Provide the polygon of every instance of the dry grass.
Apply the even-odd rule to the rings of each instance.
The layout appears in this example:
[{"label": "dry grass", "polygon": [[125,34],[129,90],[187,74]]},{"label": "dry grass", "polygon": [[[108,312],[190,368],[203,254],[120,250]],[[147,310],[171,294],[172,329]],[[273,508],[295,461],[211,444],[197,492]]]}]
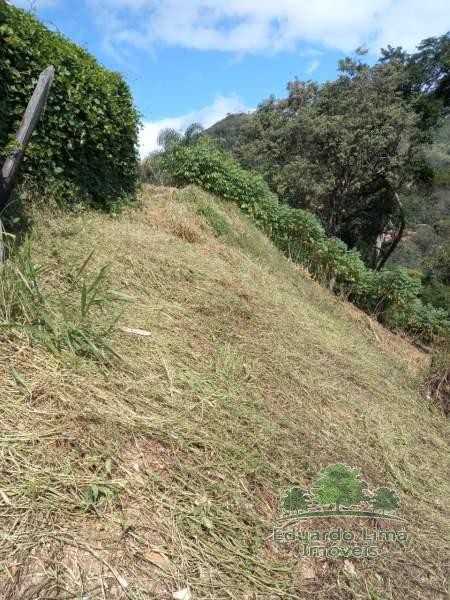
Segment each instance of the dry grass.
[{"label": "dry grass", "polygon": [[[189,586],[194,599],[310,598],[375,600],[446,597],[445,540],[448,535],[448,422],[419,396],[419,378],[427,360],[412,347],[327,293],[286,261],[272,245],[234,210],[191,188],[183,192],[147,188],[142,209],[113,218],[93,213],[75,216],[38,215],[32,243],[37,260],[51,267],[45,284],[50,288],[94,249],[93,271],[111,261],[113,288],[122,288],[138,299],[126,309],[121,325],[153,332],[151,338],[116,333],[110,341],[125,361],[108,370],[92,361],[57,358],[19,338],[0,338],[0,393],[3,419],[0,440],[0,513],[3,529],[0,545],[0,597],[15,600],[78,598],[171,598],[174,590]],[[289,484],[310,485],[320,467],[336,461],[357,465],[373,485],[391,484],[399,493],[411,541],[386,551],[379,559],[355,561],[351,570],[344,561],[304,561],[293,548],[278,547],[269,538],[281,488]],[[215,214],[209,225],[197,215],[199,207]],[[26,389],[10,375],[13,366],[26,382]]]}]

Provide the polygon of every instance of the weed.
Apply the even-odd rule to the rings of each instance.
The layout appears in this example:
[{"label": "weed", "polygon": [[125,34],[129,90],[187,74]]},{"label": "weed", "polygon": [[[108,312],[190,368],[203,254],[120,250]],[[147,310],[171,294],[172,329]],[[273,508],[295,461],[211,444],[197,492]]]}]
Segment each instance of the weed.
[{"label": "weed", "polygon": [[[114,303],[131,299],[125,294],[107,289],[107,281],[111,271],[111,266],[105,266],[90,278],[86,274],[87,267],[92,257],[92,253],[87,257],[79,268],[69,277],[70,283],[57,291],[48,291],[46,284],[46,276],[52,271],[49,266],[38,265],[33,261],[30,240],[26,239],[22,248],[10,246],[10,256],[2,269],[0,280],[0,330],[13,335],[26,335],[31,344],[41,344],[55,356],[67,351],[71,356],[85,356],[108,362],[114,357],[120,358],[119,354],[112,348],[107,339],[114,329],[121,314],[110,315],[100,326],[96,327],[93,313],[110,313]],[[17,373],[14,378],[23,385]]]}]

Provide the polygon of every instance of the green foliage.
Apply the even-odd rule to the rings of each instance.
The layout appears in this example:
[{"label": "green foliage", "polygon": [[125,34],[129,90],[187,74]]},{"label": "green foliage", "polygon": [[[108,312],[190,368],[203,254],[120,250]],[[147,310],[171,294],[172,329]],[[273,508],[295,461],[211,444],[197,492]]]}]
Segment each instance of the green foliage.
[{"label": "green foliage", "polygon": [[382,52],[381,62],[390,64],[401,65],[406,75],[400,90],[414,108],[420,117],[422,130],[426,131],[435,126],[450,107],[450,31],[441,36],[428,38],[420,43],[416,52],[409,54],[400,47],[394,48],[390,46]]},{"label": "green foliage", "polygon": [[54,355],[59,355],[64,352],[72,356],[83,356],[105,362],[111,362],[112,357],[121,358],[106,340],[114,329],[121,314],[110,316],[97,325],[99,315],[109,311],[115,302],[131,300],[129,297],[119,292],[108,289],[107,282],[110,272],[110,266],[105,266],[93,277],[86,276],[86,269],[92,253],[81,266],[67,277],[68,281],[65,286],[61,286],[61,292],[48,293],[45,279],[49,274],[49,268],[34,264],[32,257],[30,244],[28,238],[21,248],[10,247],[10,258],[2,266],[2,276],[0,280],[0,332],[16,336],[26,335],[31,344],[41,344]]},{"label": "green foliage", "polygon": [[424,304],[419,300],[415,300],[404,310],[395,315],[395,322],[397,326],[422,339],[427,342],[431,342],[436,338],[445,338],[449,336],[450,332],[450,319],[447,311],[441,308],[436,308],[430,304]]},{"label": "green foliage", "polygon": [[269,232],[276,216],[278,205],[278,200],[269,190],[266,183],[261,176],[245,171],[233,160],[227,157],[219,148],[205,140],[200,140],[199,143],[190,146],[182,145],[177,146],[165,156],[165,167],[172,177],[176,185],[183,185],[189,183],[194,183],[228,200],[236,202],[244,212],[253,217],[261,226]]},{"label": "green foliage", "polygon": [[397,93],[403,77],[402,67],[390,64],[371,66],[347,59],[340,64],[340,75],[336,81],[320,84],[296,81],[288,83],[288,96],[280,100],[270,98],[262,104],[243,128],[236,150],[236,155],[243,166],[262,173],[274,192],[291,206],[310,210],[318,216],[328,235],[338,236],[351,246],[363,250],[371,246],[390,218],[398,218],[393,192],[400,189],[405,182],[411,182],[416,177],[416,164],[411,160],[420,142],[417,129],[418,117],[405,99]]},{"label": "green foliage", "polygon": [[87,486],[85,494],[85,511],[95,511],[102,501],[107,499],[113,495],[114,491],[111,487],[107,485],[97,484],[92,484]]},{"label": "green foliage", "polygon": [[450,319],[450,285],[442,282],[433,277],[427,276],[424,280],[424,285],[420,295],[423,302],[443,311],[448,314]]},{"label": "green foliage", "polygon": [[394,492],[390,488],[382,487],[376,490],[374,498],[372,502],[374,510],[380,509],[384,514],[384,511],[391,511],[397,509],[399,506],[399,500]]},{"label": "green foliage", "polygon": [[293,511],[298,512],[302,510],[306,511],[310,508],[311,500],[307,491],[299,487],[294,487],[289,489],[283,497],[281,503],[283,508],[288,511],[293,512]]},{"label": "green foliage", "polygon": [[[441,144],[434,144],[433,155],[425,151],[425,144],[429,144],[449,107],[450,34],[424,40],[416,53],[409,54],[398,47],[382,51],[382,59],[373,66],[348,58],[340,61],[338,79],[320,84],[295,80],[288,83],[288,96],[277,101],[273,96],[260,104],[256,112],[240,123],[239,138],[232,148],[242,166],[258,171],[264,176],[272,191],[291,206],[310,210],[318,216],[328,235],[337,236],[350,246],[358,248],[367,264],[373,263],[375,239],[391,224],[401,223],[402,218],[394,193],[414,190],[422,195],[431,188],[433,177],[432,165],[442,167],[434,179],[442,184],[448,185],[449,174],[442,166],[448,163],[448,133],[442,132]],[[226,125],[226,120],[218,124],[218,128]]]},{"label": "green foliage", "polygon": [[392,258],[392,264],[401,265],[419,271],[423,274],[420,298],[424,304],[429,304],[446,312],[450,319],[450,194],[448,190],[441,189],[435,191],[424,205],[417,201],[417,196],[413,194],[407,198],[405,205],[408,218],[408,229],[404,238],[396,250]]},{"label": "green foliage", "polygon": [[52,63],[56,68],[56,76],[45,112],[33,136],[21,170],[23,180],[36,182],[41,189],[50,189],[56,197],[62,197],[67,201],[81,201],[106,209],[111,209],[135,191],[138,177],[137,142],[138,119],[129,88],[120,74],[111,72],[99,66],[95,59],[84,50],[67,40],[60,34],[50,31],[29,13],[0,1],[0,162],[7,155],[11,137],[17,129],[41,71]]},{"label": "green foliage", "polygon": [[335,464],[322,469],[320,473],[320,477],[313,488],[314,494],[320,505],[328,505],[335,504],[338,513],[342,506],[353,506],[363,502],[367,502],[367,498],[362,492],[368,488],[367,483],[359,479],[359,473],[357,469],[353,469],[344,464]]},{"label": "green foliage", "polygon": [[245,170],[219,148],[205,139],[201,139],[196,143],[189,146],[179,144],[161,157],[164,174],[177,185],[195,184],[223,198],[234,202],[259,225],[262,230],[293,260],[306,266],[314,277],[325,284],[330,284],[336,293],[343,294],[369,313],[374,314],[388,326],[403,328],[428,340],[435,335],[445,335],[450,326],[443,312],[422,304],[418,297],[422,288],[419,273],[399,268],[378,272],[367,269],[357,251],[351,250],[339,239],[328,237],[318,220],[311,212],[281,204],[261,176]]},{"label": "green foliage", "polygon": [[163,159],[163,155],[159,152],[153,152],[140,163],[140,182],[158,185],[171,185],[170,176],[165,172]]},{"label": "green foliage", "polygon": [[213,125],[205,131],[207,135],[214,139],[225,148],[232,151],[238,140],[242,127],[252,119],[251,115],[244,113],[239,113],[237,114],[229,114],[223,119]]},{"label": "green foliage", "polygon": [[373,271],[367,271],[358,288],[357,295],[361,295],[361,301],[365,308],[376,314],[381,313],[389,306],[394,306],[398,309],[405,309],[415,301],[421,289],[421,285],[420,274],[399,267],[387,270],[377,272]]}]

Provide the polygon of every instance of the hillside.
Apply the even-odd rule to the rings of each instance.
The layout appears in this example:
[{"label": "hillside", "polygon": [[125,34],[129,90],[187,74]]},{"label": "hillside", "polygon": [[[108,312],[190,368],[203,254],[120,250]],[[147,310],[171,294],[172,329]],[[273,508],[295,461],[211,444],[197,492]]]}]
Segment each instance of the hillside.
[{"label": "hillside", "polygon": [[[282,598],[399,600],[445,598],[448,527],[448,422],[422,397],[420,380],[429,358],[326,290],[287,260],[234,206],[226,205],[193,187],[181,191],[148,187],[142,191],[142,208],[110,216],[85,209],[71,215],[37,211],[31,240],[36,263],[49,267],[41,283],[47,290],[60,290],[93,250],[92,271],[111,262],[111,286],[134,296],[134,302],[125,304],[119,326],[148,331],[150,336],[134,335],[118,327],[110,342],[123,359],[108,368],[89,359],[57,358],[38,345],[30,347],[24,333],[0,336],[0,385],[4,426],[0,435],[0,503],[2,518],[0,597],[15,600],[42,598],[90,598],[171,599],[174,591],[189,587],[193,600]],[[381,544],[378,559],[301,559],[295,546],[276,545],[271,536],[282,490],[290,485],[310,486],[321,467],[337,462],[357,466],[371,486],[389,485],[398,492],[409,541]],[[342,518],[329,526],[350,527]],[[388,521],[380,520],[379,530],[392,528]]]},{"label": "hillside", "polygon": [[223,143],[227,149],[232,150],[238,141],[241,129],[251,118],[251,114],[241,113],[236,114],[231,114],[222,119],[207,129],[205,133]]},{"label": "hillside", "polygon": [[[404,190],[402,197],[407,219],[407,232],[389,260],[388,266],[396,265],[422,272],[424,288],[422,296],[423,301],[445,310],[450,314],[450,289],[448,277],[448,243],[450,228],[450,118],[446,118],[435,136],[434,143],[425,148],[425,157],[436,171],[433,190]],[[211,137],[222,141],[225,147],[236,152],[237,143],[243,127],[251,121],[251,114],[232,114],[219,121],[206,131]],[[258,158],[261,151],[257,152]]]}]

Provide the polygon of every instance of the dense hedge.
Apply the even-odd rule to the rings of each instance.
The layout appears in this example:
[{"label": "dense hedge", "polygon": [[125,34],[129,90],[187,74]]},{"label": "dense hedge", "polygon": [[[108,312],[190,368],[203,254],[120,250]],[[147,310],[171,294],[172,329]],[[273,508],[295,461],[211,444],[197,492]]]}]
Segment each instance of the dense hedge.
[{"label": "dense hedge", "polygon": [[49,30],[28,12],[11,6],[0,0],[0,164],[10,149],[11,136],[16,131],[41,71],[51,64],[55,66],[56,76],[45,113],[34,134],[25,159],[21,176],[38,183],[40,188],[59,190],[66,200],[72,191],[72,199],[107,209],[115,205],[136,189],[138,173],[137,139],[139,119],[128,87],[121,75],[102,68],[86,51],[65,39],[62,35]]},{"label": "dense hedge", "polygon": [[450,329],[450,324],[446,317],[446,312],[423,304],[418,297],[421,289],[419,273],[400,268],[378,272],[366,268],[357,251],[351,250],[339,239],[327,237],[318,220],[312,213],[280,203],[261,176],[245,170],[216,147],[206,141],[200,141],[191,146],[179,145],[163,156],[163,166],[176,185],[196,184],[223,198],[236,202],[244,212],[251,216],[257,223],[288,256],[306,266],[316,279],[331,286],[337,293],[345,295],[358,306],[377,317],[387,325],[404,329],[427,340],[436,335],[447,335]]}]

